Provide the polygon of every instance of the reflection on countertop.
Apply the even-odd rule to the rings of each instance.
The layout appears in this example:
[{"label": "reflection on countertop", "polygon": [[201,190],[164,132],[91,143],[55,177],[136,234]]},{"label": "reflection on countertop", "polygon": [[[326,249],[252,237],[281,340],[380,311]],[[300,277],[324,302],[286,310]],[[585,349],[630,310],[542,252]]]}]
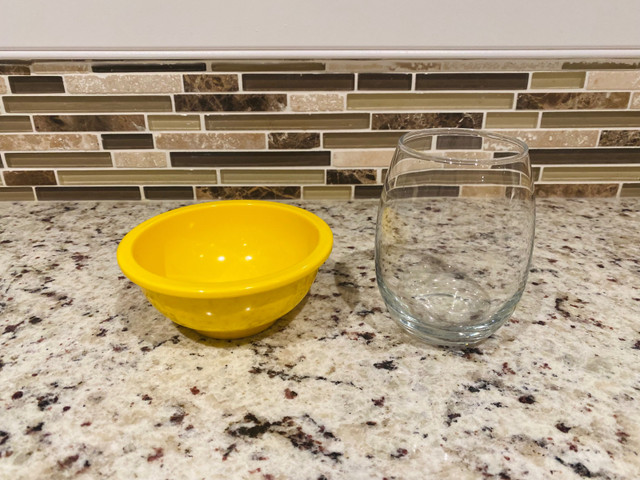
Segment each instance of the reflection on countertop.
[{"label": "reflection on countertop", "polygon": [[461,350],[431,347],[406,336],[387,314],[375,282],[373,246],[377,201],[297,203],[329,222],[335,237],[334,251],[302,303],[263,334],[237,341],[210,340],[170,322],[149,305],[141,291],[121,274],[114,257],[120,238],[140,221],[182,204],[176,202],[140,203],[18,203],[0,205],[0,474],[4,478],[253,478],[257,479],[420,478],[633,478],[640,469],[640,200],[539,199],[534,257],[525,293],[511,320],[484,344]]}]

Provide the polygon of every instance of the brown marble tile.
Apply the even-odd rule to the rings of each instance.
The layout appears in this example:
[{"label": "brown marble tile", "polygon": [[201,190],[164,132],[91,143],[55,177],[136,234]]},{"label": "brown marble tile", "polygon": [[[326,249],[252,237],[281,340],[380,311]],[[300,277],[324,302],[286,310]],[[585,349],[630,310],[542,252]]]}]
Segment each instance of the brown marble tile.
[{"label": "brown marble tile", "polygon": [[530,152],[531,163],[535,165],[587,165],[610,164],[635,164],[640,163],[640,148],[587,148],[583,149],[575,148],[569,148],[567,149],[531,149]]},{"label": "brown marble tile", "polygon": [[203,62],[187,62],[165,63],[133,63],[126,61],[113,63],[97,63],[92,66],[93,72],[100,73],[131,72],[179,72],[202,71],[206,71],[206,64]]},{"label": "brown marble tile", "polygon": [[540,198],[555,197],[565,197],[569,198],[584,197],[615,197],[619,188],[619,184],[535,184],[535,190],[536,196]]},{"label": "brown marble tile", "polygon": [[252,186],[248,187],[196,187],[196,199],[220,199],[224,200],[239,199],[260,199],[267,200],[290,199],[299,199],[301,195],[301,188],[296,186]]},{"label": "brown marble tile", "polygon": [[175,150],[248,150],[265,149],[266,145],[266,137],[264,133],[244,133],[240,132],[218,133],[197,133],[161,133],[156,135],[156,145],[158,149]]},{"label": "brown marble tile", "polygon": [[243,86],[244,90],[251,91],[272,91],[311,90],[315,91],[322,90],[353,90],[355,82],[354,74],[320,73],[309,73],[305,74],[244,74],[242,78]]},{"label": "brown marble tile", "polygon": [[85,74],[71,75],[71,74],[64,77],[65,84],[68,92],[75,94],[111,94],[138,93],[142,94],[157,93],[179,93],[183,91],[182,78],[180,74],[121,74],[101,75]]},{"label": "brown marble tile", "polygon": [[185,92],[229,92],[238,91],[239,88],[237,75],[203,74],[187,74],[183,76]]},{"label": "brown marble tile", "polygon": [[636,146],[640,146],[640,130],[603,130],[600,135],[599,146],[605,146],[609,147],[614,146],[627,147]]},{"label": "brown marble tile", "polygon": [[37,115],[33,116],[36,131],[44,132],[104,131],[139,131],[145,129],[145,120],[144,115]]},{"label": "brown marble tile", "polygon": [[0,201],[31,201],[35,200],[35,196],[32,188],[28,187],[0,187]]},{"label": "brown marble tile", "polygon": [[577,109],[619,109],[626,108],[629,102],[630,94],[627,92],[611,92],[609,93],[526,93],[518,95],[516,108],[519,110],[538,109],[544,110]]},{"label": "brown marble tile", "polygon": [[416,75],[416,90],[503,90],[526,89],[528,82],[528,73],[430,73]]},{"label": "brown marble tile", "polygon": [[65,93],[65,90],[62,77],[58,76],[12,76],[8,78],[12,93],[17,94],[59,93]]},{"label": "brown marble tile", "polygon": [[98,150],[100,147],[97,135],[86,134],[8,134],[6,135],[0,135],[0,151],[37,151],[60,150]]},{"label": "brown marble tile", "polygon": [[203,111],[281,111],[285,109],[287,105],[287,98],[285,94],[181,94],[175,96],[175,101],[176,111],[180,112]]},{"label": "brown marble tile", "polygon": [[45,170],[29,170],[25,171],[4,171],[4,181],[7,186],[47,185],[55,185],[57,184],[54,172]]},{"label": "brown marble tile", "polygon": [[103,148],[107,150],[118,149],[154,149],[153,135],[149,134],[103,134],[102,137]]},{"label": "brown marble tile", "polygon": [[326,170],[326,184],[376,184],[377,170],[369,169],[363,169],[359,170],[353,169],[348,170]]},{"label": "brown marble tile", "polygon": [[640,197],[640,183],[624,183],[620,191],[620,197]]},{"label": "brown marble tile", "polygon": [[321,62],[295,61],[288,62],[278,61],[256,61],[252,62],[238,61],[231,61],[229,62],[215,62],[211,63],[211,71],[218,72],[277,72],[294,71],[298,72],[307,71],[325,71],[325,64]]},{"label": "brown marble tile", "polygon": [[31,71],[30,70],[30,65],[27,63],[12,63],[6,62],[8,63],[0,63],[0,75],[30,75]]},{"label": "brown marble tile", "polygon": [[481,128],[483,115],[482,113],[398,113],[378,114],[374,113],[372,116],[372,129],[379,130],[405,130],[429,128]]},{"label": "brown marble tile", "polygon": [[0,132],[28,132],[32,131],[32,127],[31,122],[29,116],[18,116],[0,115]]},{"label": "brown marble tile", "polygon": [[36,187],[36,195],[38,200],[45,201],[99,201],[140,200],[140,188],[133,186],[101,186],[99,187]]},{"label": "brown marble tile", "polygon": [[182,187],[178,186],[160,186],[158,187],[144,187],[144,195],[146,199],[153,200],[190,200],[194,199],[194,188],[189,186]]},{"label": "brown marble tile", "polygon": [[361,73],[358,77],[358,90],[410,90],[413,82],[410,74],[377,73],[376,73]]},{"label": "brown marble tile", "polygon": [[311,149],[320,147],[320,134],[311,132],[273,132],[268,134],[268,149]]},{"label": "brown marble tile", "polygon": [[305,151],[301,152],[171,152],[171,163],[173,167],[265,167],[284,166],[295,167],[326,166],[330,165],[330,152],[324,151]]}]

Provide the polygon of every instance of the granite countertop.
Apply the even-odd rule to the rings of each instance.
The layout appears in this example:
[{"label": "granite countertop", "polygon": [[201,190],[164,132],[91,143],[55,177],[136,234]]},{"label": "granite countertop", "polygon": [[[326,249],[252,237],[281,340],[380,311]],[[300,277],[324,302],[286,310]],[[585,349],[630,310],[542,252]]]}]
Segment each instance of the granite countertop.
[{"label": "granite countertop", "polygon": [[334,250],[302,304],[261,335],[237,341],[211,340],[171,323],[148,304],[140,290],[122,275],[115,261],[116,244],[127,231],[143,220],[180,204],[176,203],[32,203],[0,204],[0,477],[13,479],[122,478],[175,479],[355,479],[482,478],[513,479],[572,478],[633,479],[640,473],[640,200],[539,200],[538,205],[536,248],[525,294],[511,320],[486,342],[463,350],[427,346],[405,335],[387,314],[374,279],[373,253],[376,201],[301,203],[326,220],[335,232]]}]

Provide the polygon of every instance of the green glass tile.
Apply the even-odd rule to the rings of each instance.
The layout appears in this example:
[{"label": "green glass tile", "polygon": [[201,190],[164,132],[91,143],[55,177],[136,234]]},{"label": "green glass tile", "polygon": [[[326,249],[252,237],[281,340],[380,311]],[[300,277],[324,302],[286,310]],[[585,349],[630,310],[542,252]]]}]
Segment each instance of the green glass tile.
[{"label": "green glass tile", "polygon": [[189,200],[194,199],[194,191],[193,187],[176,187],[170,186],[168,187],[163,186],[159,187],[145,187],[144,192],[145,198],[151,200]]},{"label": "green glass tile", "polygon": [[405,132],[403,131],[395,131],[393,132],[371,132],[323,133],[323,146],[326,148],[395,148],[399,139]]},{"label": "green glass tile", "polygon": [[17,77],[9,77],[9,82],[11,90],[14,94],[27,94],[50,93],[64,93],[65,91],[62,77],[56,76],[19,76]]},{"label": "green glass tile", "polygon": [[316,186],[305,186],[303,189],[303,199],[308,200],[350,200],[352,195],[351,187],[347,186],[332,187]]},{"label": "green glass tile", "polygon": [[577,71],[570,71],[566,72],[536,72],[532,74],[532,78],[530,88],[535,89],[552,89],[575,88],[583,88],[585,81],[586,73]]},{"label": "green glass tile", "polygon": [[35,196],[32,188],[28,187],[0,187],[0,201],[31,201],[35,200]]},{"label": "green glass tile", "polygon": [[172,131],[181,130],[200,130],[200,117],[196,115],[181,115],[149,115],[148,118],[149,129],[152,130]]},{"label": "green glass tile", "polygon": [[117,170],[92,170],[88,171],[78,170],[64,170],[58,171],[59,182],[63,185],[141,185],[158,184],[167,185],[186,184],[190,185],[197,184],[216,184],[216,170],[181,170],[175,169],[153,170],[135,170],[119,169]]},{"label": "green glass tile", "polygon": [[325,64],[320,62],[275,62],[266,61],[262,62],[213,62],[210,69],[215,72],[272,72],[295,71],[325,71]]},{"label": "green glass tile", "polygon": [[140,189],[137,187],[130,187],[123,186],[119,187],[36,187],[36,191],[37,199],[43,201],[99,201],[140,200]]},{"label": "green glass tile", "polygon": [[30,118],[27,116],[0,116],[0,132],[29,132],[33,130]]},{"label": "green glass tile", "polygon": [[297,130],[304,129],[360,129],[370,127],[369,114],[337,113],[335,114],[269,114],[251,115],[241,114],[219,115],[206,115],[205,122],[207,130],[221,130],[264,129],[268,130],[285,129]]},{"label": "green glass tile", "polygon": [[620,197],[640,197],[640,183],[624,183],[620,192]]},{"label": "green glass tile", "polygon": [[386,93],[364,94],[356,93],[347,95],[347,108],[353,110],[410,110],[433,109],[507,109],[513,107],[514,96],[510,93]]},{"label": "green glass tile", "polygon": [[575,167],[544,167],[542,174],[541,181],[636,181],[640,181],[640,167],[636,166],[631,166],[625,167],[621,166],[611,167],[591,167],[577,166]]},{"label": "green glass tile", "polygon": [[325,181],[325,173],[321,170],[273,170],[269,169],[255,170],[221,170],[221,183],[230,184],[262,184],[266,185],[273,184],[323,184]]},{"label": "green glass tile", "polygon": [[537,127],[538,119],[538,112],[487,112],[486,119],[485,128],[533,128]]},{"label": "green glass tile", "polygon": [[541,120],[541,128],[569,128],[592,127],[640,127],[640,111],[582,111],[578,112],[543,112]]},{"label": "green glass tile", "polygon": [[120,112],[159,112],[172,110],[172,104],[169,96],[159,96],[155,95],[135,96],[116,95],[110,96],[28,96],[8,96],[3,99],[5,110],[9,113],[71,113],[75,112],[79,113]]},{"label": "green glass tile", "polygon": [[9,153],[5,154],[7,166],[13,168],[40,168],[44,167],[53,168],[58,167],[62,168],[69,167],[108,167],[112,166],[111,155],[107,152],[97,152],[59,153],[37,152],[39,153]]}]

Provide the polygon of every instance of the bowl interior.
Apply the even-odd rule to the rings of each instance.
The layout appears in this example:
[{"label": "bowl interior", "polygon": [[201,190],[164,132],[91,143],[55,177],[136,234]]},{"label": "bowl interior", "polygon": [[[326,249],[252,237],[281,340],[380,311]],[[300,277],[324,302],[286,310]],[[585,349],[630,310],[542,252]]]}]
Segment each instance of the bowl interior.
[{"label": "bowl interior", "polygon": [[316,227],[306,218],[293,212],[258,204],[228,204],[223,206],[190,210],[175,215],[171,215],[153,224],[140,234],[132,248],[133,257],[140,267],[158,276],[177,281],[193,283],[218,283],[239,281],[258,278],[284,270],[304,260],[318,245],[319,233]]}]

